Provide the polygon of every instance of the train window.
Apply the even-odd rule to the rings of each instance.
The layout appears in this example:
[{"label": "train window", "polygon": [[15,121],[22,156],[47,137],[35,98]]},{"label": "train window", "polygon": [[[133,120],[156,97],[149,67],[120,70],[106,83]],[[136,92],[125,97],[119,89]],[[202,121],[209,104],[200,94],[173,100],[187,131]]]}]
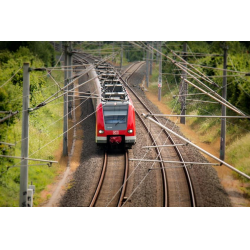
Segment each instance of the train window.
[{"label": "train window", "polygon": [[124,105],[125,106],[108,106],[104,107],[104,116],[105,124],[107,125],[106,129],[110,130],[111,129],[118,129],[118,130],[122,129],[126,129],[127,119],[128,107]]},{"label": "train window", "polygon": [[104,115],[105,123],[108,124],[122,124],[127,123],[127,111],[121,110],[122,111],[116,110],[112,111],[104,111]]},{"label": "train window", "polygon": [[112,110],[114,111],[106,110],[108,111],[104,110],[104,116],[109,116],[116,115],[120,116],[121,115],[125,116],[123,115],[127,115],[127,111],[125,110]]},{"label": "train window", "polygon": [[127,116],[105,116],[105,123],[108,124],[113,124],[117,125],[118,124],[122,124],[127,123]]}]

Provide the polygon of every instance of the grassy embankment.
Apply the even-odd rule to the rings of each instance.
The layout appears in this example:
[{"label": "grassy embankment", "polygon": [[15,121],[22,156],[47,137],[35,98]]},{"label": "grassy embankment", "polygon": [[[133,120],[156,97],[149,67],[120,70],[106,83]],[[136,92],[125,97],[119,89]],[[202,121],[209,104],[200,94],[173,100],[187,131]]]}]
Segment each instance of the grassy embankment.
[{"label": "grassy embankment", "polygon": [[[63,116],[63,97],[61,97],[51,103],[31,113],[29,123],[29,157],[48,160],[59,160],[60,156],[60,152],[56,157],[56,153],[62,145],[62,136],[50,143],[49,142],[63,133],[63,118],[57,122],[55,122]],[[0,185],[0,207],[19,207],[20,176],[20,160],[14,160],[8,163],[2,161],[1,158],[0,168],[1,172]],[[30,166],[28,169],[28,185],[32,184],[35,185],[34,206],[38,206],[43,200],[41,196],[41,192],[46,189],[47,186],[53,182],[58,174],[63,170],[61,165],[53,163],[51,168],[47,165],[37,166]],[[15,156],[21,156],[22,119],[21,115],[16,123],[8,127],[8,130],[4,141],[16,144],[17,145],[10,150],[8,150],[8,154]],[[45,82],[46,82],[41,91],[44,93],[44,100],[58,90],[58,88],[55,83],[51,78],[46,77]],[[59,82],[63,82],[63,75],[62,71],[53,71],[52,75]],[[36,164],[40,164],[43,162],[29,161],[29,165]],[[16,167],[10,168],[7,172],[5,167],[17,165]],[[19,96],[22,96],[21,91]]]},{"label": "grassy embankment", "polygon": [[[227,119],[226,152],[226,157],[225,161],[242,171],[250,175],[250,134],[249,123],[245,120]],[[199,141],[206,143],[210,147],[219,152],[221,126],[220,119],[210,118],[205,119],[195,118],[186,118],[186,125],[191,129],[196,132]],[[173,83],[168,85],[163,82],[162,93],[162,103],[167,106],[169,110],[173,109],[175,114],[179,114],[180,106],[172,96],[173,95],[178,95],[179,90],[177,86]],[[158,65],[154,65],[152,75],[150,78],[150,84],[149,89],[150,93],[156,97],[158,96],[158,85],[157,81],[158,77]],[[200,114],[198,110],[198,105],[194,104],[191,113],[187,108],[187,114]],[[247,197],[250,197],[250,187],[242,187],[242,191],[244,192]],[[234,177],[239,179],[243,182],[249,182],[246,178],[240,176],[236,173],[234,173]],[[215,114],[220,115],[219,107]]]}]

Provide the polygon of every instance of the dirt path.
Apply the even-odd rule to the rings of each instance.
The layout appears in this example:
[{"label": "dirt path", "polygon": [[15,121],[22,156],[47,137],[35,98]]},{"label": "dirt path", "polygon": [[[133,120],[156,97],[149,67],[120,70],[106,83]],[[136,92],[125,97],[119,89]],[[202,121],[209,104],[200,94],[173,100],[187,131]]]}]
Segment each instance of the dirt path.
[{"label": "dirt path", "polygon": [[[56,160],[58,160],[60,165],[62,169],[62,173],[57,177],[54,183],[47,187],[47,189],[42,192],[42,197],[47,200],[40,206],[47,207],[54,207],[59,206],[60,199],[64,195],[67,190],[68,183],[70,182],[75,171],[80,164],[80,160],[83,142],[83,132],[81,124],[80,124],[75,127],[75,129],[71,129],[68,133],[68,145],[69,157],[62,157],[62,144],[56,155]],[[69,128],[75,125],[76,121],[81,121],[81,108],[79,107],[75,111],[75,118],[73,115],[72,119],[69,119],[68,124]],[[80,100],[75,99],[75,107],[80,105]]]},{"label": "dirt path", "polygon": [[[233,177],[233,171],[224,166],[218,166],[213,168],[215,168],[220,179],[222,186],[224,187],[230,198],[230,200],[233,206],[238,207],[245,206],[249,207],[250,203],[249,199],[246,199],[241,189],[240,188],[248,184],[244,184],[238,180]],[[177,122],[177,124],[184,135],[194,143],[198,146],[209,152],[219,158],[219,140],[214,143],[210,145],[202,142],[197,134],[188,125],[184,125]],[[172,110],[161,102],[158,101],[158,96],[150,92],[145,92],[147,98],[158,107],[161,112],[167,114],[171,114]],[[215,162],[211,158],[204,154],[203,155],[211,162]],[[177,118],[171,117],[170,120],[175,122]]]}]

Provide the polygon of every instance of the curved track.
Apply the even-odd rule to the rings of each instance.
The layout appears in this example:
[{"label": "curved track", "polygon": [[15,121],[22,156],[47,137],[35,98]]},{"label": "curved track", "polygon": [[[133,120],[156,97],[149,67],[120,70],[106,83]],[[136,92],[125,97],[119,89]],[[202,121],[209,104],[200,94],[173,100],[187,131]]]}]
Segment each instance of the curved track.
[{"label": "curved track", "polygon": [[[163,202],[163,206],[182,206],[180,207],[189,206],[196,206],[196,202],[192,183],[189,172],[182,155],[179,146],[172,146],[179,143],[166,131],[153,124],[147,125],[140,115],[142,113],[152,113],[142,100],[138,96],[128,83],[130,79],[141,67],[146,62],[136,62],[130,66],[121,74],[117,73],[120,78],[124,83],[127,88],[127,91],[134,104],[137,115],[152,140],[152,145],[156,146],[155,149],[160,167],[154,169],[161,169],[162,174],[164,198]],[[107,154],[104,160],[104,169],[100,179],[101,181],[96,190],[95,197],[91,202],[91,206],[108,206],[106,205],[113,206],[122,205],[123,196],[125,192],[125,185],[123,186],[124,181],[128,177],[121,177],[120,173],[124,173],[126,168],[118,170],[123,165],[121,159],[119,164],[112,163],[110,169],[116,164],[116,169],[108,171],[105,163],[114,161],[107,160]],[[112,192],[110,188],[112,186],[113,190],[119,190],[122,185],[123,190],[120,190],[119,195]],[[175,164],[163,162],[164,161],[179,161],[182,163]],[[173,145],[170,147],[159,147],[156,145]],[[120,184],[116,184],[114,181],[114,175],[117,179]],[[110,204],[108,199],[111,199],[115,194],[115,197]],[[153,118],[157,121],[160,121],[155,117]],[[105,175],[106,182],[103,180]],[[123,179],[123,183],[121,183],[121,179]]]},{"label": "curved track", "polygon": [[[196,206],[196,202],[193,187],[188,168],[184,161],[183,157],[178,146],[171,147],[161,147],[163,148],[155,147],[157,154],[158,158],[160,161],[163,178],[163,189],[166,191],[167,190],[168,195],[165,194],[165,206]],[[128,84],[129,80],[133,75],[143,64],[143,62],[137,62],[128,67],[126,71],[122,75],[126,77],[124,83],[126,85],[129,94],[133,101],[136,110],[137,115],[142,122],[142,119],[139,113],[152,113],[149,109]],[[154,145],[173,145],[177,144],[171,135],[167,131],[163,130],[156,125],[152,124],[150,126],[150,130],[146,125],[144,121],[143,124],[150,136]],[[183,163],[173,165],[170,163],[163,163],[162,160],[169,161],[179,161]],[[148,131],[154,131],[155,138],[152,134]],[[165,176],[167,176],[167,184],[165,184]],[[155,120],[159,122],[157,118],[153,116]]]}]

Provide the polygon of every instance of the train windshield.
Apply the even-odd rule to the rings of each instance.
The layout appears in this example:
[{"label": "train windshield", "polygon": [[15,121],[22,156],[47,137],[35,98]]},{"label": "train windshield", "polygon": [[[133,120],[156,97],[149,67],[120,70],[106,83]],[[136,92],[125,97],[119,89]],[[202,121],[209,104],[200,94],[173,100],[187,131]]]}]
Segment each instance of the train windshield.
[{"label": "train windshield", "polygon": [[104,109],[104,114],[105,126],[107,130],[113,130],[111,129],[118,130],[125,130],[127,126],[127,117],[128,109],[127,105],[122,105],[124,106],[105,106]]}]

